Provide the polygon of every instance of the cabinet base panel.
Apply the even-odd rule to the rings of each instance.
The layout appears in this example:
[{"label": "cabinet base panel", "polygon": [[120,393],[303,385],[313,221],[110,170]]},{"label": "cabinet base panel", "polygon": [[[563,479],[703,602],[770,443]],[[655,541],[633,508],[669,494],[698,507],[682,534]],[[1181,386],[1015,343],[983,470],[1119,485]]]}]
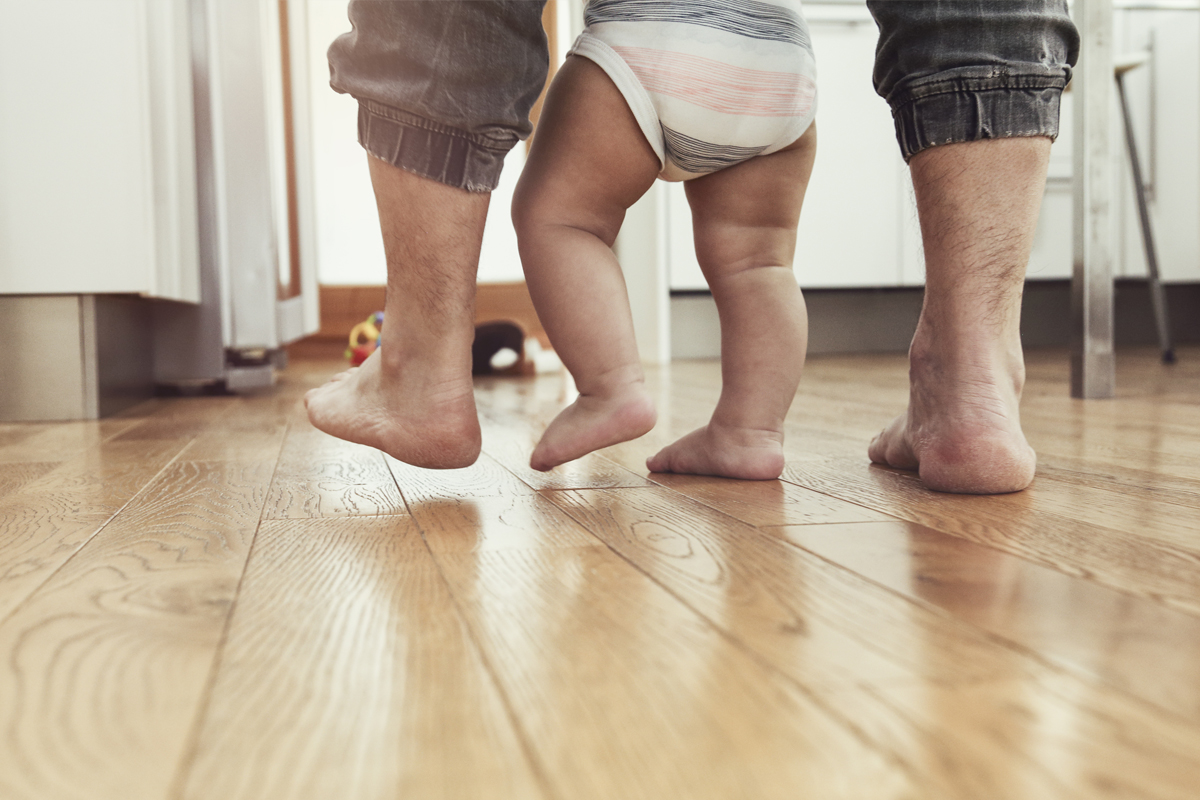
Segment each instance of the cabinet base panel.
[{"label": "cabinet base panel", "polygon": [[153,343],[150,338],[150,302],[137,297],[118,295],[15,295],[0,298],[0,376],[0,422],[20,422],[86,420],[108,416],[153,395]]},{"label": "cabinet base panel", "polygon": [[[809,316],[809,354],[845,354],[907,351],[920,314],[923,287],[882,289],[806,290],[804,294]],[[1026,347],[1049,347],[1068,346],[1071,340],[1070,281],[1027,281],[1022,314],[1022,339]],[[671,303],[672,358],[714,358],[719,356],[720,338],[716,307],[709,292],[673,292]],[[1155,321],[1145,279],[1119,279],[1115,286],[1115,341],[1120,346],[1157,344]],[[1192,311],[1200,307],[1200,282],[1164,285],[1174,343],[1200,343],[1200,316]]]}]

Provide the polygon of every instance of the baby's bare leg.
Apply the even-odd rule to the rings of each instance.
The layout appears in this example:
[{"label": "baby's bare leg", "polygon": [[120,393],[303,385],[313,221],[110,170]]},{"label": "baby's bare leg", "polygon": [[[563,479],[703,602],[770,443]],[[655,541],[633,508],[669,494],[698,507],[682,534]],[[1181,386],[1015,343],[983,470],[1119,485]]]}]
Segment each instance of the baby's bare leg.
[{"label": "baby's bare leg", "polygon": [[798,220],[815,153],[815,126],[789,148],[686,183],[693,217],[697,255],[717,305],[721,324],[722,392],[710,423],[667,447],[646,462],[651,472],[679,472],[764,480],[778,478],[784,468],[783,426],[800,378],[807,343],[807,319],[803,300],[792,270]]},{"label": "baby's bare leg", "polygon": [[514,197],[513,216],[527,282],[540,319],[561,359],[574,378],[581,396],[553,420],[532,455],[531,466],[544,471],[602,447],[641,436],[654,426],[654,404],[645,388],[624,278],[611,248],[627,209],[651,187],[661,166],[616,87],[598,66],[582,57],[571,57],[559,72],[547,96],[534,143]]}]

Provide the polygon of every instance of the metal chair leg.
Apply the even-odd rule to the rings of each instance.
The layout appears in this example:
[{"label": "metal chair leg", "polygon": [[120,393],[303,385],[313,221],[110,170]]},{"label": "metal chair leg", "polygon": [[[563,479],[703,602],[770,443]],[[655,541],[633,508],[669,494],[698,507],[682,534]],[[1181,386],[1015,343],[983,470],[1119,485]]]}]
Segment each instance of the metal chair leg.
[{"label": "metal chair leg", "polygon": [[1138,206],[1141,231],[1148,268],[1148,283],[1163,363],[1172,364],[1176,359],[1170,337],[1169,324],[1164,292],[1160,279],[1155,245],[1147,205],[1144,182],[1134,136],[1132,121],[1124,85],[1124,74],[1119,72],[1115,77],[1124,123],[1125,134]]}]

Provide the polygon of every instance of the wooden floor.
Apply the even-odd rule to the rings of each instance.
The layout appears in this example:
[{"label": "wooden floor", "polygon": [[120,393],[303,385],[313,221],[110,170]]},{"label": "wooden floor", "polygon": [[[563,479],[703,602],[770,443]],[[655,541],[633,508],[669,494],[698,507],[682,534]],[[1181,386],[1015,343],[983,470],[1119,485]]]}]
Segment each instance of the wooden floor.
[{"label": "wooden floor", "polygon": [[628,800],[1185,798],[1200,798],[1200,349],[1190,348],[1169,369],[1144,350],[1119,355],[1119,400],[1083,402],[1068,399],[1065,353],[1031,353],[1024,419],[1041,461],[1034,486],[1014,496],[964,497],[928,493],[909,475],[868,465],[864,444],[906,400],[902,357],[813,358],[791,415],[785,480],[760,483],[646,474],[644,457],[705,420],[719,387],[716,363],[683,362],[651,375],[663,413],[653,434],[544,475],[525,466],[536,436],[563,401],[561,377],[480,381],[485,455],[470,470],[422,472],[312,430],[298,399],[337,365],[295,363],[274,392],[256,397],[155,400],[101,423],[0,425],[0,796],[3,800],[381,798]]}]

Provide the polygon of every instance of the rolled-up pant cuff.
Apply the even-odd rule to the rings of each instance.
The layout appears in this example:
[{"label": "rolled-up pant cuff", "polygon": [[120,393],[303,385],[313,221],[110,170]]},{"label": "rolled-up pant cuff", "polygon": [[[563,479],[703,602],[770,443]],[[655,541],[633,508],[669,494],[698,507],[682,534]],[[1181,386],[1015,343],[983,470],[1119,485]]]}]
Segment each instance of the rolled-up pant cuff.
[{"label": "rolled-up pant cuff", "polygon": [[447,126],[404,111],[359,98],[358,133],[360,144],[373,156],[402,169],[456,188],[482,193],[494,190],[498,184],[505,156],[519,140],[517,134],[497,131],[486,133],[471,133]]},{"label": "rolled-up pant cuff", "polygon": [[1045,136],[1053,140],[1058,136],[1061,95],[1065,81],[1031,78],[1010,80],[1005,87],[986,86],[992,79],[960,78],[913,86],[907,98],[899,100],[893,108],[893,117],[902,154],[906,162],[919,152],[932,146],[994,138]]}]

